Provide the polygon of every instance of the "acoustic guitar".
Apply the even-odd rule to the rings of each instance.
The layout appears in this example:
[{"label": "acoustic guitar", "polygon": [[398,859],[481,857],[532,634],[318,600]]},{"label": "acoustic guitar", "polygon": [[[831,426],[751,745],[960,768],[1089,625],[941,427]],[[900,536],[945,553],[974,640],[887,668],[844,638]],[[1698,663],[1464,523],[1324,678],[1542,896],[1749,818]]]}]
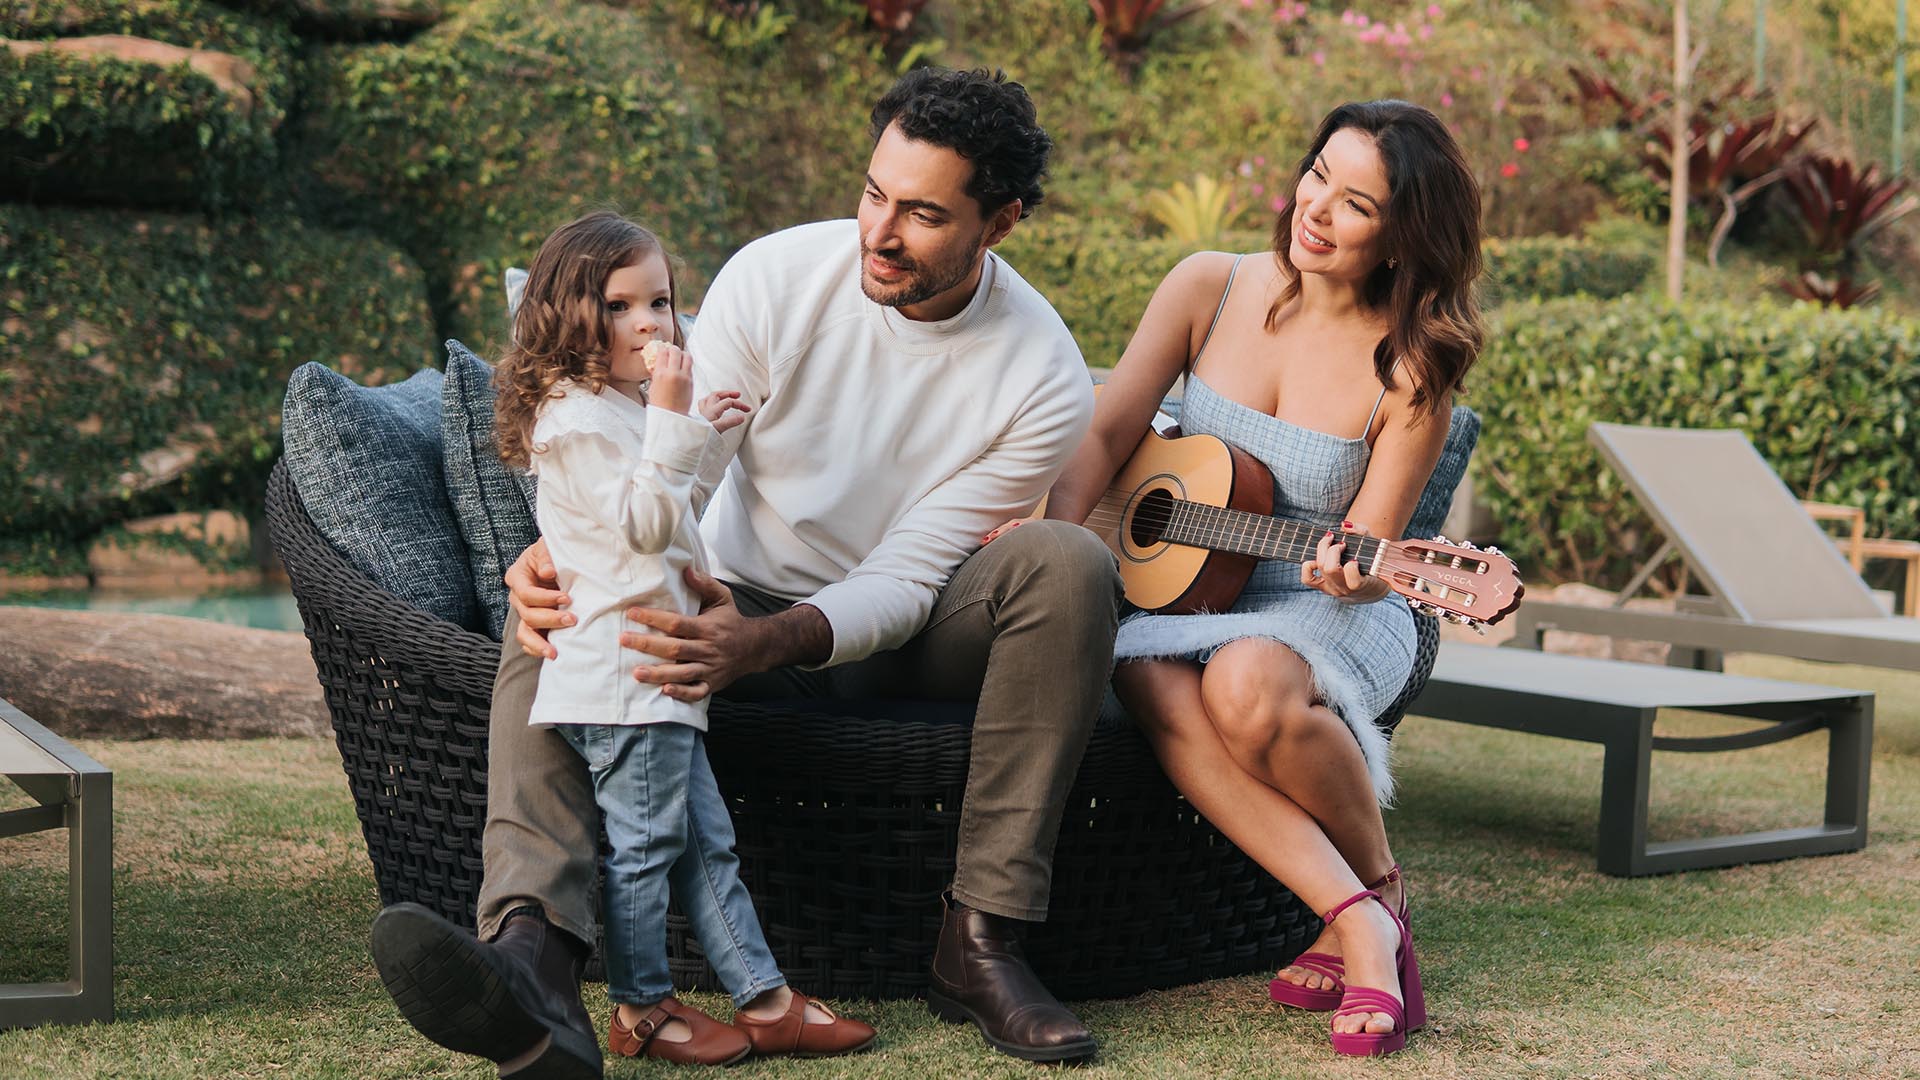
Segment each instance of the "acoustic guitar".
[{"label": "acoustic guitar", "polygon": [[[1259,560],[1312,561],[1329,526],[1272,516],[1272,474],[1251,455],[1211,435],[1178,436],[1150,430],[1087,519],[1086,526],[1101,535],[1118,559],[1129,602],[1163,615],[1227,610],[1242,591]],[[1414,610],[1483,630],[1516,609],[1525,590],[1513,562],[1497,550],[1444,539],[1391,541],[1332,529],[1345,546],[1343,561],[1356,563],[1407,599]]]}]

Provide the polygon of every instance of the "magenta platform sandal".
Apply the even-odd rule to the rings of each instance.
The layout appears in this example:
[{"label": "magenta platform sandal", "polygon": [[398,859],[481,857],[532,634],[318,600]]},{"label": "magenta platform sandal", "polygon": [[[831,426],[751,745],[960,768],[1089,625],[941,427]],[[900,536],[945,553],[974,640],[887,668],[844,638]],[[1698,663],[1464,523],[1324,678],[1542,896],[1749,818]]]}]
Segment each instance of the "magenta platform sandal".
[{"label": "magenta platform sandal", "polygon": [[[1333,1018],[1356,1014],[1385,1013],[1394,1020],[1395,1031],[1381,1034],[1362,1032],[1352,1033],[1330,1032],[1332,1046],[1337,1053],[1352,1056],[1372,1056],[1390,1054],[1403,1048],[1409,1031],[1425,1026],[1427,1019],[1422,986],[1407,924],[1396,912],[1386,909],[1399,930],[1400,939],[1396,952],[1400,994],[1398,998],[1388,991],[1369,987],[1347,986]],[[1322,918],[1329,925],[1346,908],[1369,899],[1381,903],[1378,893],[1368,890],[1344,900]]]},{"label": "magenta platform sandal", "polygon": [[[1306,952],[1295,958],[1288,966],[1301,968],[1334,979],[1334,986],[1316,989],[1297,984],[1276,976],[1270,983],[1269,997],[1272,1002],[1309,1011],[1330,1011],[1340,1007],[1344,990],[1344,965],[1341,957],[1317,952]],[[1378,890],[1403,879],[1401,868],[1396,862],[1384,877],[1366,886],[1370,890]],[[1399,914],[1401,921],[1405,922],[1407,915],[1407,896],[1403,889]]]}]

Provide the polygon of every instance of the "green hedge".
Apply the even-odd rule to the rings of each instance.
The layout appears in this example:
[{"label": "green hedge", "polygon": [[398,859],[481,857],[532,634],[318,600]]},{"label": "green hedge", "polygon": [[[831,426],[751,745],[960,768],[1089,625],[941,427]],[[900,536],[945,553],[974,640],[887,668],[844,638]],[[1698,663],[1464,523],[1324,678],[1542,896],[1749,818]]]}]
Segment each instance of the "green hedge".
[{"label": "green hedge", "polygon": [[701,30],[715,12],[711,0],[662,0],[667,26],[687,61],[688,92],[710,101],[725,121],[726,136],[716,147],[725,183],[732,192],[727,218],[735,243],[801,222],[853,214],[871,147],[866,129],[871,107],[897,78],[903,61],[1002,69],[1026,86],[1055,145],[1043,214],[1145,223],[1144,195],[1201,172],[1225,180],[1244,162],[1251,174],[1236,181],[1236,194],[1251,208],[1241,224],[1255,223],[1311,133],[1318,116],[1304,114],[1289,95],[1275,93],[1267,72],[1268,55],[1212,13],[1185,20],[1156,36],[1134,78],[1122,74],[1100,49],[1099,33],[1085,0],[1023,0],[1017,3],[932,2],[916,17],[909,43],[887,49],[857,0],[778,0],[777,9],[799,16],[776,40],[753,49],[731,48]]},{"label": "green hedge", "polygon": [[[437,353],[420,269],[394,249],[368,237],[325,233],[290,219],[212,223],[198,217],[0,205],[0,354],[0,440],[8,466],[0,472],[0,537],[82,538],[113,521],[177,506],[254,506],[279,445],[279,408],[291,370],[315,359],[368,383],[405,376]],[[149,489],[143,479],[183,452],[195,457],[176,480]]]},{"label": "green hedge", "polygon": [[1568,300],[1510,306],[1499,313],[1496,333],[1469,381],[1485,428],[1474,462],[1482,491],[1499,519],[1502,546],[1549,581],[1581,580],[1617,589],[1661,542],[1655,529],[1585,438],[1594,421],[1744,430],[1792,491],[1801,498],[1863,506],[1873,535],[1920,536],[1920,471],[1915,468],[1916,433],[1909,423],[1920,402],[1920,321],[1876,311],[1827,311],[1808,305],[1712,305],[1676,310],[1660,302],[1633,298],[1607,302]]},{"label": "green hedge", "polygon": [[[1249,173],[1237,183],[1236,194],[1251,207],[1239,224],[1261,227],[1265,201],[1291,187],[1291,169],[1307,146],[1324,107],[1284,84],[1296,80],[1315,82],[1308,58],[1287,56],[1268,37],[1264,19],[1241,24],[1224,10],[1204,13],[1155,34],[1133,76],[1125,74],[1101,51],[1099,31],[1085,0],[1029,0],[1019,3],[933,3],[921,15],[948,44],[933,60],[952,66],[1002,67],[1029,87],[1040,119],[1056,143],[1048,203],[1055,210],[1085,218],[1121,216],[1145,222],[1144,196],[1200,173],[1225,181],[1245,163]],[[1265,185],[1261,196],[1251,194],[1254,181]]]},{"label": "green hedge", "polygon": [[184,63],[169,66],[48,51],[22,55],[0,49],[0,157],[9,163],[0,173],[0,197],[146,206],[223,206],[257,199],[278,161],[275,132],[286,115],[290,95],[293,36],[285,27],[193,0],[146,0],[137,4],[106,0],[29,0],[11,4],[0,22],[0,36],[27,41],[102,35],[130,35],[176,46],[229,54],[253,67],[249,98],[232,95]]},{"label": "green hedge", "polygon": [[444,7],[440,0],[223,0],[226,6],[290,22],[303,29],[315,30],[331,36],[354,36],[400,28],[430,25],[438,20]]},{"label": "green hedge", "polygon": [[[1195,249],[1165,237],[1144,237],[1125,221],[1089,221],[1050,216],[1044,207],[1039,216],[1021,223],[996,250],[1051,302],[1073,333],[1089,366],[1112,367],[1118,362],[1158,284],[1175,265]],[[1267,235],[1253,232],[1233,232],[1222,238],[1222,247],[1235,251],[1257,251],[1266,248]]]},{"label": "green hedge", "polygon": [[711,140],[715,127],[696,99],[680,90],[685,76],[670,41],[632,13],[593,4],[534,6],[515,0],[476,0],[457,15],[401,45],[331,46],[317,52],[304,93],[306,114],[294,139],[304,212],[329,224],[365,228],[413,253],[428,273],[441,330],[484,350],[500,344],[504,322],[500,275],[505,266],[528,263],[546,233],[587,208],[612,203],[650,226],[696,271],[713,269],[733,245],[724,228],[724,192],[764,181],[748,176],[722,182]]},{"label": "green hedge", "polygon": [[1639,291],[1655,265],[1653,254],[1639,249],[1601,244],[1587,237],[1537,236],[1511,239],[1490,238],[1482,245],[1486,261],[1485,298],[1489,305],[1532,299],[1542,300],[1583,295],[1595,299],[1611,299]]}]

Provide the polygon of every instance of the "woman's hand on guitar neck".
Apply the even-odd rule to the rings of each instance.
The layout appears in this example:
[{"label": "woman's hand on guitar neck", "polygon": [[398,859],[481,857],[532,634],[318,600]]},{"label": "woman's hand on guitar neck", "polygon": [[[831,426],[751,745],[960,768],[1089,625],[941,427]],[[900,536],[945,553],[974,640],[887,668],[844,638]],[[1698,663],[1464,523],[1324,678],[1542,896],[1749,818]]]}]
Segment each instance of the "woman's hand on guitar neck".
[{"label": "woman's hand on guitar neck", "polygon": [[[1385,582],[1365,574],[1358,562],[1341,562],[1346,546],[1335,531],[1329,530],[1317,546],[1317,559],[1301,564],[1301,581],[1305,585],[1347,603],[1370,603],[1382,599],[1392,591]],[[1366,536],[1371,534],[1364,526],[1348,521],[1341,524],[1347,534]]]}]

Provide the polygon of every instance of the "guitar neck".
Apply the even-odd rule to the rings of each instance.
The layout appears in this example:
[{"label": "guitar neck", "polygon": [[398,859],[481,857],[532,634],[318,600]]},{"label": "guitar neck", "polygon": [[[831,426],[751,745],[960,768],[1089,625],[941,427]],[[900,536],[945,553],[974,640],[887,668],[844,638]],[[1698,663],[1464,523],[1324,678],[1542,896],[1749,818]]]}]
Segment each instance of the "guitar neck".
[{"label": "guitar neck", "polygon": [[[1250,556],[1264,560],[1276,560],[1300,563],[1312,560],[1327,530],[1312,524],[1183,500],[1175,500],[1173,512],[1160,537],[1169,542]],[[1364,571],[1371,572],[1386,542],[1377,538],[1350,535],[1345,538],[1347,560],[1360,563]]]}]

